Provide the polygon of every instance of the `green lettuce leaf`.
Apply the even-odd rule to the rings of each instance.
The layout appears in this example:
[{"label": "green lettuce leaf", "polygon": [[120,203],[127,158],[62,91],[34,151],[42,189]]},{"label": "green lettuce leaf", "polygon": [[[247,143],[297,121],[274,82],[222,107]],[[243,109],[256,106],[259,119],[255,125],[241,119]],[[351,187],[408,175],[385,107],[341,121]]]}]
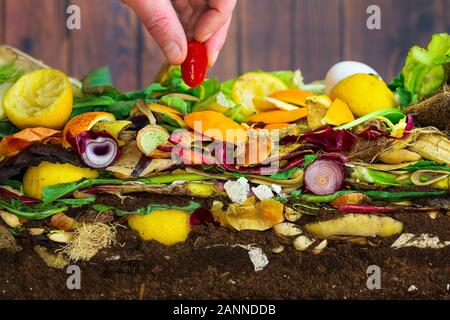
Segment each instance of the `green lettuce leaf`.
[{"label": "green lettuce leaf", "polygon": [[412,94],[411,102],[416,102],[420,99],[431,95],[437,92],[446,81],[445,66],[443,65],[450,62],[450,35],[447,33],[434,34],[426,50],[418,46],[414,46],[410,49],[404,66],[402,72],[404,79],[404,89]]},{"label": "green lettuce leaf", "polygon": [[199,208],[200,208],[200,204],[191,200],[188,206],[178,206],[159,204],[150,204],[146,206],[133,211],[127,211],[116,208],[112,206],[101,204],[97,204],[93,205],[94,209],[100,212],[103,212],[109,210],[113,210],[116,215],[120,217],[130,215],[146,215],[151,213],[156,210],[177,210],[184,211],[190,213]]}]

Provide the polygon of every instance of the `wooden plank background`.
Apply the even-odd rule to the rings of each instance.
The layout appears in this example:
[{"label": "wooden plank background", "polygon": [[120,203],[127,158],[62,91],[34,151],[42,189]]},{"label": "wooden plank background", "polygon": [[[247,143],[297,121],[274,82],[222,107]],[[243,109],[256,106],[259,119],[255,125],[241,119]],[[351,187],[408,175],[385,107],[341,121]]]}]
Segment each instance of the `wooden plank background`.
[{"label": "wooden plank background", "polygon": [[[333,64],[344,59],[363,61],[374,67],[385,79],[390,80],[399,70],[409,47],[414,44],[425,45],[433,33],[450,31],[450,0],[238,0],[227,41],[219,59],[210,73],[224,80],[253,69],[273,70],[301,68],[307,81],[323,78],[326,71]],[[0,42],[15,46],[46,62],[79,78],[92,68],[106,65],[110,66],[116,85],[125,91],[147,86],[164,61],[162,54],[134,14],[118,0],[0,0]],[[81,7],[81,30],[68,31],[66,27],[66,9],[71,3]],[[382,30],[368,30],[366,26],[367,15],[366,8],[373,3],[381,7]]]}]

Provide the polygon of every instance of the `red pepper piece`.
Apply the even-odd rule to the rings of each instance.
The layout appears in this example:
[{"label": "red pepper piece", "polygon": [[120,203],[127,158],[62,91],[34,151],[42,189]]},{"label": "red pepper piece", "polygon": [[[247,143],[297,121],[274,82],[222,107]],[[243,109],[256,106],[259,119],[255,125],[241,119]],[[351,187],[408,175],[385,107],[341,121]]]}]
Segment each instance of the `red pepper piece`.
[{"label": "red pepper piece", "polygon": [[400,211],[400,208],[388,207],[378,207],[369,205],[351,204],[344,204],[346,205],[342,205],[338,206],[338,211],[342,213],[360,213],[364,214],[377,213],[393,213],[397,211]]},{"label": "red pepper piece", "polygon": [[183,79],[186,84],[191,87],[196,87],[200,85],[205,79],[208,67],[208,62],[207,51],[206,46],[202,43],[195,41],[188,41],[188,51],[186,59],[181,66],[181,70]]}]

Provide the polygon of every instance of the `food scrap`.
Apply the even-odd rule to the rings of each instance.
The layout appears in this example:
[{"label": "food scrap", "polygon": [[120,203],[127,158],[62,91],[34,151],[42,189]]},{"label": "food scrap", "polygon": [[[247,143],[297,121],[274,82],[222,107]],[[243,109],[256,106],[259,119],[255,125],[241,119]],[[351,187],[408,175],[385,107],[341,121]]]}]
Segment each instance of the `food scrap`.
[{"label": "food scrap", "polygon": [[[264,251],[282,256],[285,250],[295,250],[296,254],[322,254],[341,241],[357,245],[367,245],[371,239],[392,239],[392,249],[407,247],[441,249],[450,243],[425,232],[411,234],[401,214],[420,214],[423,219],[447,214],[450,185],[450,160],[448,78],[445,67],[449,63],[450,35],[444,33],[433,36],[427,50],[416,46],[410,50],[403,69],[391,83],[386,83],[373,68],[360,62],[345,61],[331,67],[324,81],[305,85],[300,70],[268,72],[253,70],[221,84],[217,78],[205,79],[208,66],[205,45],[190,41],[187,59],[181,67],[171,66],[163,71],[156,82],[141,90],[122,92],[113,85],[108,67],[92,70],[79,82],[61,72],[30,60],[31,67],[24,68],[13,59],[0,66],[0,85],[7,89],[0,92],[0,215],[3,227],[16,236],[40,239],[35,250],[49,266],[61,268],[71,261],[89,261],[105,248],[121,245],[117,239],[124,228],[130,228],[139,241],[155,241],[158,245],[175,246],[191,239],[194,228],[224,228],[228,232],[273,232],[278,242],[265,249],[253,244],[239,246],[247,250],[256,271],[263,270],[269,261]],[[137,193],[158,195],[147,203],[134,201]],[[120,199],[117,203],[105,203],[105,195]],[[11,235],[3,242],[14,243]],[[56,254],[49,248],[60,247]]]}]

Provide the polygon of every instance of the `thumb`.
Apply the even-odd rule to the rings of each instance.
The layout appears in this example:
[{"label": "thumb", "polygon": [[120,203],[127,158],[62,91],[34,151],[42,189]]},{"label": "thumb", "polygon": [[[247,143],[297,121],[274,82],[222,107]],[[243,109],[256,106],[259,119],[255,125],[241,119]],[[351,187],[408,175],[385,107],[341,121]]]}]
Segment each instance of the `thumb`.
[{"label": "thumb", "polygon": [[170,0],[153,0],[149,1],[145,0],[126,0],[125,3],[130,6],[139,17],[150,34],[155,40],[167,58],[170,64],[177,65],[181,64],[185,60],[187,53],[187,42],[185,33],[174,9],[171,4]]}]

